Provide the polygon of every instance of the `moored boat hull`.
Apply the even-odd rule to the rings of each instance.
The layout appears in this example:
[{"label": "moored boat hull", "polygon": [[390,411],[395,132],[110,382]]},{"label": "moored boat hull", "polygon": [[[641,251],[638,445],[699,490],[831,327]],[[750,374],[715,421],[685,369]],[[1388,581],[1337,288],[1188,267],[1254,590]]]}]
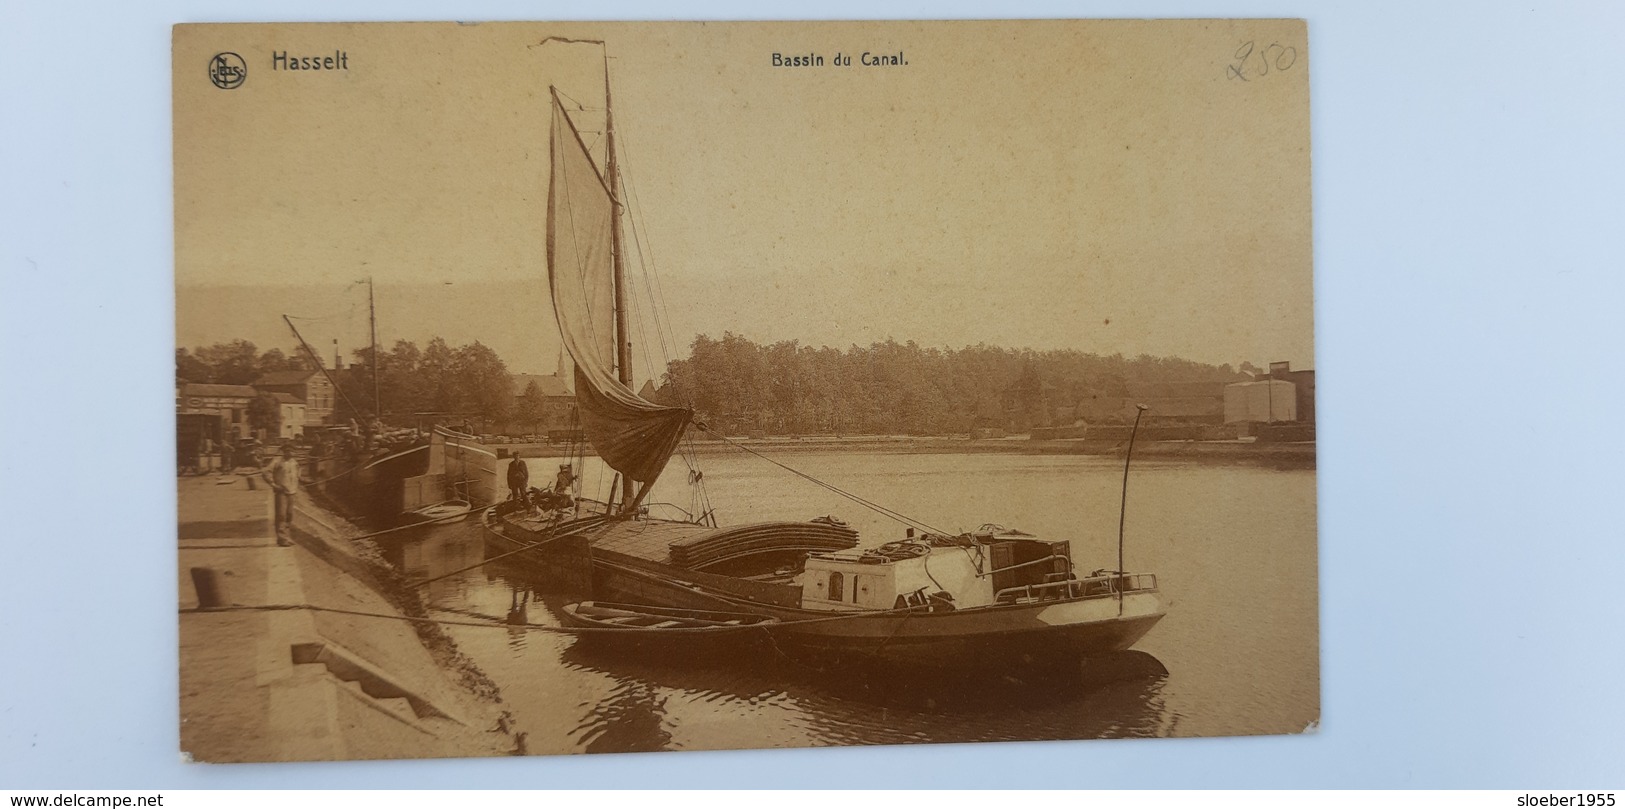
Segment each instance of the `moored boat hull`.
[{"label": "moored boat hull", "polygon": [[341,455],[323,459],[314,472],[321,491],[336,501],[346,513],[360,517],[372,524],[390,524],[409,510],[408,481],[421,479],[430,474],[432,453],[428,442],[424,441],[377,458],[368,460]]},{"label": "moored boat hull", "polygon": [[587,538],[571,532],[567,526],[557,526],[552,529],[531,529],[506,520],[497,514],[500,504],[484,510],[480,518],[486,530],[484,535],[488,548],[505,556],[503,563],[526,571],[531,583],[538,591],[584,595],[593,594],[591,551]]},{"label": "moored boat hull", "polygon": [[1163,616],[1159,613],[1074,624],[978,632],[973,625],[978,619],[1018,622],[1030,616],[1008,614],[1017,608],[999,608],[982,612],[991,614],[954,613],[893,616],[869,616],[849,622],[834,623],[824,632],[816,624],[787,628],[781,632],[792,652],[804,658],[832,664],[869,663],[963,669],[1000,669],[1071,663],[1087,658],[1127,650],[1143,637]]},{"label": "moored boat hull", "polygon": [[[927,609],[830,611],[801,608],[798,588],[678,568],[633,557],[579,541],[570,525],[592,526],[591,520],[563,524],[560,537],[520,556],[579,582],[583,572],[589,576],[592,597],[634,604],[684,609],[750,612],[771,616],[779,622],[766,631],[774,648],[806,661],[822,664],[876,664],[961,669],[1016,669],[1070,663],[1131,648],[1163,617],[1164,610],[1157,590],[1136,590],[1124,594],[1044,600],[960,610],[932,611]],[[500,546],[514,551],[547,539],[549,531],[528,532],[488,514],[487,524]]]},{"label": "moored boat hull", "polygon": [[438,472],[444,475],[445,499],[461,499],[469,501],[475,509],[494,503],[503,489],[499,484],[498,460],[495,452],[478,441],[475,437],[442,428],[436,428],[431,437],[431,443],[439,456]]},{"label": "moored boat hull", "polygon": [[942,612],[923,610],[830,612],[769,603],[719,591],[710,577],[690,571],[659,571],[649,564],[593,550],[593,592],[629,601],[693,609],[749,609],[773,616],[780,622],[770,630],[776,647],[803,659],[821,663],[871,663],[963,669],[1002,669],[1075,662],[1084,658],[1126,650],[1141,639],[1165,614],[1157,591],[1136,591],[1123,596],[1121,614],[1116,596],[1058,600]]},{"label": "moored boat hull", "polygon": [[470,510],[490,504],[496,496],[497,464],[495,453],[472,437],[438,427],[426,437],[376,457],[335,455],[316,462],[306,474],[347,514],[360,517],[375,526],[425,520],[418,511],[456,500],[468,502]]}]

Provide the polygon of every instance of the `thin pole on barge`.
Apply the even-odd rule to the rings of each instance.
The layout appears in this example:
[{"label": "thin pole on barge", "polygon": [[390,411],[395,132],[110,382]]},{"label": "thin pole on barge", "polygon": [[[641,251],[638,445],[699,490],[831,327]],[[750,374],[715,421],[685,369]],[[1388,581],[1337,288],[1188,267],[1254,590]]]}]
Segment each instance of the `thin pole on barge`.
[{"label": "thin pole on barge", "polygon": [[[633,387],[631,349],[625,288],[624,241],[621,219],[624,206],[619,194],[620,186],[608,60],[606,47],[604,54],[605,128],[605,185],[609,189],[612,208],[611,229],[617,377],[621,384],[630,391]],[[621,480],[623,509],[635,507],[633,482],[630,476],[622,476]]]},{"label": "thin pole on barge", "polygon": [[[625,211],[614,120],[609,59],[604,40],[548,36],[537,45],[558,44],[594,45],[602,49],[604,75],[605,147],[604,169],[600,178],[611,202],[610,228],[616,379],[629,392],[634,390],[631,348],[631,334],[628,322],[629,296],[626,289],[625,250],[622,217]],[[618,483],[612,483],[612,490],[618,490],[620,495],[620,514],[635,516],[637,509],[651,490],[654,482],[653,477],[638,487],[630,476],[618,473]],[[556,100],[561,94],[554,86],[551,90]],[[613,492],[609,500],[612,506],[616,499]]]},{"label": "thin pole on barge", "polygon": [[379,382],[379,365],[378,346],[373,286],[373,279],[370,275],[367,280],[369,289],[369,320],[371,343],[371,353],[369,360],[374,398],[373,403],[373,417],[381,422],[382,415]]},{"label": "thin pole on barge", "polygon": [[1116,586],[1119,616],[1122,616],[1123,606],[1124,574],[1124,538],[1126,518],[1126,493],[1131,459],[1139,424],[1143,415],[1149,408],[1143,404],[1137,404],[1136,416],[1126,454],[1120,508],[1120,516]]}]

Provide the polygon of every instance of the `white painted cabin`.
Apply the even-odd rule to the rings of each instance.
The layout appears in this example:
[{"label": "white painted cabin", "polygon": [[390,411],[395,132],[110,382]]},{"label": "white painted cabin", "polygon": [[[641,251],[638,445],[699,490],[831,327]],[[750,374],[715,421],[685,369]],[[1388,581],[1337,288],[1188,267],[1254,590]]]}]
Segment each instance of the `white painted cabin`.
[{"label": "white painted cabin", "polygon": [[886,610],[925,603],[930,595],[943,591],[952,594],[954,608],[992,605],[995,601],[992,576],[978,574],[973,550],[961,548],[931,548],[928,553],[911,558],[888,560],[857,549],[809,556],[801,575],[802,605],[808,609],[843,610]]},{"label": "white painted cabin", "polygon": [[835,611],[886,610],[923,606],[965,609],[1038,600],[1108,594],[1116,587],[1132,589],[1142,585],[1134,577],[1100,576],[1081,581],[1075,576],[1068,542],[1045,541],[1018,531],[1009,531],[997,526],[986,526],[968,537],[913,537],[872,549],[856,549],[810,554],[797,578],[804,608]]}]

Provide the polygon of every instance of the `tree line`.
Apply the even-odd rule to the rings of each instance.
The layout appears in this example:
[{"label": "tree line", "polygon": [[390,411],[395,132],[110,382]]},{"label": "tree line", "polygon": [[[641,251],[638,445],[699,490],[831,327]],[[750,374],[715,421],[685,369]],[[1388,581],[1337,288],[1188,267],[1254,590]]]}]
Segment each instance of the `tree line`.
[{"label": "tree line", "polygon": [[[1131,385],[1170,382],[1232,382],[1257,369],[1244,362],[1239,369],[1173,357],[1106,355],[1070,350],[1011,349],[980,344],[959,349],[931,347],[891,340],[842,350],[784,341],[763,345],[727,331],[720,339],[697,335],[687,357],[670,363],[655,397],[662,403],[687,405],[712,428],[732,435],[759,431],[776,434],[953,434],[1002,423],[1006,390],[1023,387],[1043,389],[1046,399],[1056,405],[1074,404],[1088,396],[1127,397]],[[364,419],[381,409],[387,424],[411,424],[416,414],[430,413],[467,418],[484,426],[511,421],[526,423],[543,419],[542,396],[534,384],[516,397],[506,365],[492,349],[478,342],[455,347],[436,337],[420,349],[413,341],[398,340],[378,357],[377,405],[374,401],[371,348],[355,350],[353,367],[335,374],[339,385],[338,417]],[[274,370],[315,369],[320,361],[272,348],[262,353],[244,340],[176,352],[178,380],[245,385]]]},{"label": "tree line", "polygon": [[[540,409],[539,395],[514,397],[511,376],[500,356],[479,341],[453,348],[437,336],[420,349],[414,341],[398,340],[386,351],[380,351],[376,368],[376,397],[372,348],[355,349],[350,368],[330,371],[337,385],[335,415],[341,422],[353,419],[360,421],[380,414],[386,423],[405,426],[414,423],[419,414],[434,414],[442,420],[459,418],[488,423],[514,418],[540,418],[530,414]],[[275,347],[261,353],[254,344],[243,339],[190,350],[182,348],[176,350],[177,381],[241,385],[249,385],[267,374],[281,371],[326,369],[326,362],[302,352],[290,355]]]},{"label": "tree line", "polygon": [[937,435],[969,432],[976,427],[1003,424],[1005,391],[1015,387],[1043,388],[1047,400],[1058,406],[1074,404],[1087,396],[1127,397],[1130,385],[1173,382],[1233,382],[1258,369],[1244,363],[1239,371],[1228,365],[1211,365],[1173,357],[1105,355],[1069,350],[1010,349],[980,344],[959,349],[928,347],[893,340],[840,350],[786,341],[763,345],[729,332],[718,339],[698,335],[688,357],[671,363],[658,395],[668,403],[688,404],[711,428],[732,434],[758,431],[776,434],[844,433]]}]

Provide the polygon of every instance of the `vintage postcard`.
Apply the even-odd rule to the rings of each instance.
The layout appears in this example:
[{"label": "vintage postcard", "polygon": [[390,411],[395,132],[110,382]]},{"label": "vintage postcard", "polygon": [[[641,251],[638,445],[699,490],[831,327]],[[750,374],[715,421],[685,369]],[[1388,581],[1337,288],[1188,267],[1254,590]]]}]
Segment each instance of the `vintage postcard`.
[{"label": "vintage postcard", "polygon": [[180,738],[183,753],[206,762],[474,756],[979,741],[1304,733],[1320,721],[1308,31],[1296,20],[1175,21],[249,24],[177,25],[173,43]]}]

